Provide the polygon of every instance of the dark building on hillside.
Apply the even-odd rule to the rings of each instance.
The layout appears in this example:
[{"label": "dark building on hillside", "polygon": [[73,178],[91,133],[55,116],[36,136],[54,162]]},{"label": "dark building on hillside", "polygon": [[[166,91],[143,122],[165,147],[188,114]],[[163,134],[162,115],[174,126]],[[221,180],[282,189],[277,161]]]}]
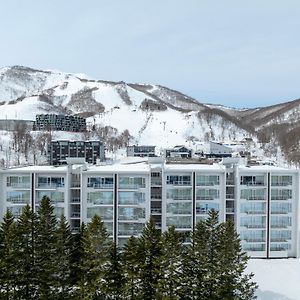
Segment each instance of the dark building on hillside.
[{"label": "dark building on hillside", "polygon": [[127,149],[127,156],[130,157],[155,157],[155,146],[138,146],[134,145],[132,146],[128,146]]},{"label": "dark building on hillside", "polygon": [[180,146],[176,146],[173,148],[169,149],[165,149],[164,152],[164,156],[167,158],[192,158],[192,150],[187,148],[184,146],[178,145]]},{"label": "dark building on hillside", "polygon": [[59,114],[60,115],[52,114],[39,114],[37,115],[36,116],[36,120],[34,123],[34,130],[53,130],[62,131],[81,132],[86,131],[86,119],[78,116],[67,115]]},{"label": "dark building on hillside", "polygon": [[85,158],[85,162],[92,164],[96,164],[97,160],[104,161],[105,159],[105,148],[103,142],[99,141],[77,141],[59,140],[51,141],[50,145],[48,145],[48,161],[50,165],[57,165],[66,164],[66,158],[71,157],[80,157]]}]

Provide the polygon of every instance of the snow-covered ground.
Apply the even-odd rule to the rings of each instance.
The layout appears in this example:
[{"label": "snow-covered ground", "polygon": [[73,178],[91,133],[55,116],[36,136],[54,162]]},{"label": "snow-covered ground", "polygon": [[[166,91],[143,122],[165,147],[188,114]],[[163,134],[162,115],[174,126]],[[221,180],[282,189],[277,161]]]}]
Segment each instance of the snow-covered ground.
[{"label": "snow-covered ground", "polygon": [[300,300],[300,259],[274,259],[270,260],[258,259],[251,259],[248,263],[247,271],[255,274],[254,280],[258,283],[259,287],[257,293],[258,300]]}]

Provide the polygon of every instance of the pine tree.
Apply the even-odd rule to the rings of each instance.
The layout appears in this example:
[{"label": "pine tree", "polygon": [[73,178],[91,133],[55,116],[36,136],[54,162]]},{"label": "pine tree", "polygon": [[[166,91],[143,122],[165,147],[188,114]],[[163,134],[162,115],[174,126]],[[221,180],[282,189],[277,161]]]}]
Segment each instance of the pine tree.
[{"label": "pine tree", "polygon": [[141,285],[139,293],[139,298],[147,300],[157,299],[160,297],[157,292],[158,288],[158,281],[160,277],[161,248],[161,236],[160,231],[155,228],[155,222],[153,218],[151,218],[146,224],[144,228],[141,236],[138,240],[138,255],[140,263],[139,264],[139,276],[141,281]]},{"label": "pine tree", "polygon": [[245,300],[256,299],[254,294],[257,287],[256,283],[252,281],[253,274],[245,274],[248,258],[245,252],[242,251],[241,245],[239,237],[234,228],[234,224],[231,222],[222,223],[222,234],[220,238],[221,246],[218,259],[219,259],[222,266],[221,272],[219,279],[220,284],[217,290],[217,294],[219,299],[229,300],[233,299],[238,300]]},{"label": "pine tree", "polygon": [[121,255],[115,243],[113,243],[109,250],[109,254],[108,265],[104,273],[103,280],[104,278],[103,290],[105,294],[106,299],[117,299],[115,300],[123,299],[124,291],[124,287],[125,281],[124,276],[123,267],[121,263]]},{"label": "pine tree", "polygon": [[124,246],[122,258],[122,262],[124,270],[125,282],[124,292],[126,299],[137,299],[138,290],[140,285],[140,280],[138,272],[139,272],[139,267],[138,244],[138,239],[132,236],[126,241]]},{"label": "pine tree", "polygon": [[83,247],[83,238],[85,234],[86,227],[84,223],[82,223],[80,227],[80,231],[79,232],[72,235],[71,250],[70,256],[71,270],[70,278],[72,286],[76,286],[80,281],[82,277],[81,270],[82,263],[84,250]]},{"label": "pine tree", "polygon": [[53,213],[54,209],[48,197],[44,196],[41,201],[37,214],[36,238],[35,242],[36,248],[36,260],[35,262],[38,281],[38,295],[39,299],[52,299],[54,295],[52,287],[54,283],[55,272],[55,268],[56,244],[56,226],[57,224],[56,217]]},{"label": "pine tree", "polygon": [[16,224],[13,216],[11,212],[7,210],[0,227],[0,258],[1,256],[0,265],[0,291],[1,299],[13,299],[15,292],[16,268],[17,268],[15,248],[16,238]]},{"label": "pine tree", "polygon": [[170,226],[167,231],[162,234],[162,243],[161,270],[161,277],[159,280],[159,287],[160,295],[165,299],[170,299],[170,300],[182,298],[180,292],[183,278],[182,277],[183,251],[183,235],[177,231],[176,231],[174,226]]},{"label": "pine tree", "polygon": [[71,262],[72,240],[72,235],[68,224],[65,217],[62,215],[59,222],[58,227],[55,234],[56,236],[56,243],[55,247],[56,251],[55,260],[54,267],[55,265],[54,276],[54,286],[56,290],[56,296],[60,299],[65,299],[69,298],[71,289]]},{"label": "pine tree", "polygon": [[23,209],[17,223],[17,246],[16,244],[17,262],[18,269],[17,284],[18,288],[17,292],[19,299],[37,299],[36,295],[36,291],[38,280],[36,274],[35,261],[36,255],[35,251],[36,223],[36,214],[32,210],[28,204]]},{"label": "pine tree", "polygon": [[108,261],[108,251],[111,244],[108,239],[108,234],[104,225],[99,216],[95,215],[87,226],[83,238],[83,252],[81,268],[81,278],[79,283],[79,287],[78,294],[81,299],[92,299],[97,298],[101,299],[102,295],[102,291],[103,279],[105,268]]}]

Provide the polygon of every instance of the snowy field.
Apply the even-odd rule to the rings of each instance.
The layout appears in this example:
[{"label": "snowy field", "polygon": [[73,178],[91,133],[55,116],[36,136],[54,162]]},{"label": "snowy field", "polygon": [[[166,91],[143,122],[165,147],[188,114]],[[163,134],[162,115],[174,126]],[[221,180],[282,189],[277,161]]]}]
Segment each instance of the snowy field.
[{"label": "snowy field", "polygon": [[257,294],[259,300],[300,300],[300,259],[277,259],[269,260],[257,259],[253,259],[248,262],[248,266],[247,271],[255,273],[255,281],[259,284],[259,288]]}]

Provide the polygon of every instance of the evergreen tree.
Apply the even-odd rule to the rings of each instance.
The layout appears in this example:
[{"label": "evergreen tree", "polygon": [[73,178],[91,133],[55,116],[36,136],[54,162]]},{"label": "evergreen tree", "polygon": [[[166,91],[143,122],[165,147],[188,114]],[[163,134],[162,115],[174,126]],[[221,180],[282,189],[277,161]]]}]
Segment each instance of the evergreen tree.
[{"label": "evergreen tree", "polygon": [[36,273],[38,280],[38,295],[39,299],[52,299],[54,295],[52,287],[54,283],[55,266],[56,249],[56,226],[57,224],[56,217],[53,213],[54,209],[48,197],[44,196],[41,201],[40,206],[38,210],[37,216],[36,237],[35,243],[36,249],[36,258],[35,262],[36,268]]},{"label": "evergreen tree", "polygon": [[81,272],[82,268],[81,269],[82,263],[84,250],[83,247],[83,240],[86,228],[85,224],[83,222],[80,227],[80,231],[79,232],[72,235],[71,250],[70,256],[71,270],[70,278],[72,287],[73,286],[75,286],[79,283],[82,276]]},{"label": "evergreen tree", "polygon": [[139,268],[139,275],[141,282],[139,297],[146,300],[157,299],[160,297],[157,292],[158,288],[158,281],[160,277],[161,247],[161,236],[160,231],[155,228],[155,222],[153,218],[151,218],[146,224],[144,228],[141,236],[138,240],[138,246]]},{"label": "evergreen tree", "polygon": [[106,266],[108,261],[108,257],[109,249],[111,244],[108,239],[108,234],[104,225],[99,216],[95,215],[87,226],[83,236],[83,253],[81,267],[81,278],[79,284],[79,291],[78,291],[80,299],[101,299],[102,295],[103,282],[103,278]]},{"label": "evergreen tree", "polygon": [[140,284],[139,271],[139,267],[138,244],[138,239],[132,236],[126,241],[124,246],[122,258],[125,280],[125,285],[124,292],[126,299],[136,299],[138,292],[138,288]]},{"label": "evergreen tree", "polygon": [[234,224],[231,222],[222,223],[222,234],[220,238],[221,246],[219,253],[219,259],[222,267],[219,279],[219,285],[217,292],[218,299],[231,300],[231,299],[238,300],[245,300],[256,299],[254,294],[257,287],[256,283],[252,281],[253,274],[245,274],[244,272],[246,268],[248,259],[246,253],[242,251],[239,237],[234,228]]},{"label": "evergreen tree", "polygon": [[35,251],[36,223],[36,214],[32,210],[28,204],[23,209],[17,223],[17,235],[18,235],[16,248],[17,258],[18,273],[17,280],[17,284],[18,288],[17,292],[19,299],[37,299],[36,290],[39,278],[36,276],[35,259]]},{"label": "evergreen tree", "polygon": [[184,238],[182,234],[175,230],[175,226],[170,226],[167,231],[162,234],[162,243],[161,270],[161,277],[159,280],[159,288],[160,294],[164,299],[168,299],[172,300],[181,298],[181,287],[183,278],[182,277],[183,251],[183,240]]},{"label": "evergreen tree", "polygon": [[0,291],[1,299],[13,299],[15,291],[15,283],[17,271],[17,265],[15,249],[16,237],[16,224],[13,216],[11,212],[7,210],[0,227],[0,281]]},{"label": "evergreen tree", "polygon": [[104,278],[103,291],[107,299],[117,299],[115,300],[123,299],[124,291],[124,287],[125,281],[124,276],[123,267],[121,263],[121,255],[115,243],[113,243],[110,248],[109,251],[108,265],[104,273]]},{"label": "evergreen tree", "polygon": [[56,231],[56,254],[54,258],[55,260],[54,267],[55,265],[54,276],[54,286],[56,290],[56,297],[60,299],[65,299],[69,298],[71,289],[71,262],[72,240],[72,235],[68,224],[64,216],[62,215],[59,222],[58,227]]}]

